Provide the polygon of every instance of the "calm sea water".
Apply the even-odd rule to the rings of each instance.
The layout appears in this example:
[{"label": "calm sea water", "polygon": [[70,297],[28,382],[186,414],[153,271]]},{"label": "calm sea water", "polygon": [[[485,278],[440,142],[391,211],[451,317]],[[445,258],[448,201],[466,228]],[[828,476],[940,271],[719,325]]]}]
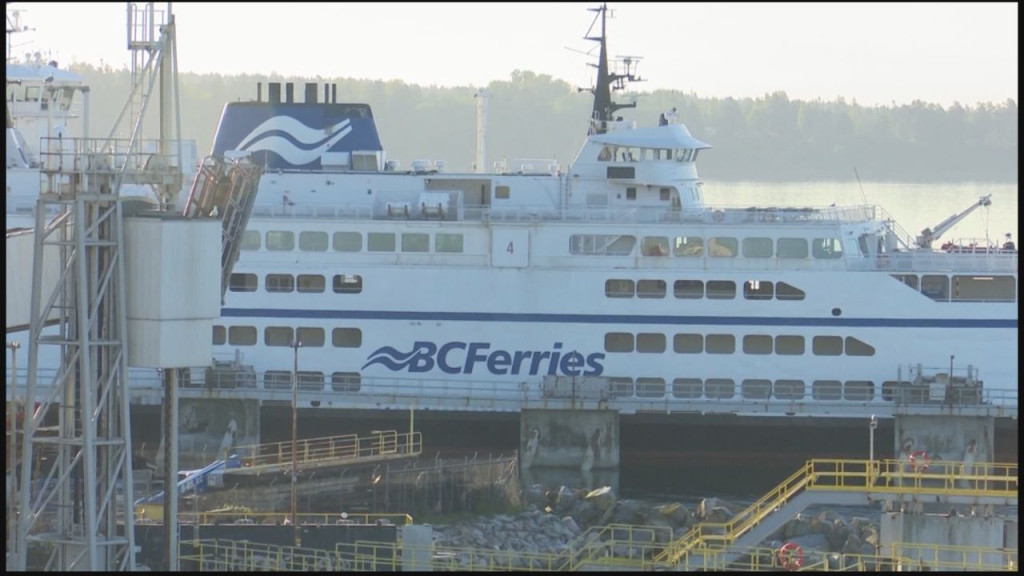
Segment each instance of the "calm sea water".
[{"label": "calm sea water", "polygon": [[953,228],[940,237],[936,247],[943,242],[961,239],[974,239],[981,245],[986,238],[993,243],[1003,244],[1005,233],[1011,233],[1019,248],[1018,225],[1018,184],[968,183],[912,183],[852,181],[791,182],[787,183],[704,181],[705,203],[722,207],[774,206],[823,207],[834,203],[838,206],[870,204],[880,206],[910,235],[914,236],[927,227],[933,228],[948,217],[966,210],[982,196],[991,195],[991,206],[978,208]]}]

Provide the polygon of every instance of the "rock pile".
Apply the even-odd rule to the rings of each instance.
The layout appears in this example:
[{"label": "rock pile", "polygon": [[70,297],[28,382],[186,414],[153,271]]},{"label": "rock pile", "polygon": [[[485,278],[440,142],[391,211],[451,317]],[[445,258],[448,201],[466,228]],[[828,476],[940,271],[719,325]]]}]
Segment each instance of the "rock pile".
[{"label": "rock pile", "polygon": [[[492,564],[522,567],[554,568],[567,558],[566,550],[581,548],[581,536],[590,528],[613,524],[655,527],[650,545],[663,545],[682,536],[698,522],[726,522],[742,510],[742,506],[716,498],[705,498],[692,512],[682,504],[675,502],[653,504],[618,498],[608,486],[588,492],[563,486],[556,490],[546,490],[542,485],[533,485],[523,491],[525,510],[517,514],[503,514],[450,524],[434,526],[435,549],[443,555],[448,555],[456,566],[471,568]],[[815,515],[799,515],[774,534],[763,546],[777,549],[784,542],[794,542],[804,548],[806,563],[822,558],[829,553],[873,554],[878,541],[878,526],[867,519],[855,517],[849,522],[831,510]],[[615,555],[636,556],[637,550],[615,550]],[[597,540],[596,533],[586,535]]]}]

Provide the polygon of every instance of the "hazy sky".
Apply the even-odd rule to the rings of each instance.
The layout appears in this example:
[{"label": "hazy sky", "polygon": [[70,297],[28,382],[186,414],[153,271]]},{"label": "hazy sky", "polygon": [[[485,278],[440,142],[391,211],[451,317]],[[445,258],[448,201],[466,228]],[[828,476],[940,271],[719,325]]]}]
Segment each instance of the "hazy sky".
[{"label": "hazy sky", "polygon": [[[845,98],[863,105],[905,104],[917,99],[947,106],[958,100],[962,105],[1018,99],[1018,3],[688,3],[656,4],[611,2],[614,17],[607,23],[611,55],[642,57],[638,72],[648,81],[630,86],[636,90],[676,89],[703,97],[758,97],[778,89],[800,100]],[[585,9],[597,3],[350,4],[256,3],[173,3],[178,29],[179,69],[184,72],[277,74],[306,77],[400,80],[410,84],[483,87],[493,80],[507,80],[516,68],[549,75],[583,87],[591,85],[593,72],[584,53],[596,44],[583,39],[594,15]],[[16,37],[13,55],[46,50],[60,62],[106,63],[118,68],[130,63],[126,42],[126,3],[15,3],[25,24],[36,29]]]}]

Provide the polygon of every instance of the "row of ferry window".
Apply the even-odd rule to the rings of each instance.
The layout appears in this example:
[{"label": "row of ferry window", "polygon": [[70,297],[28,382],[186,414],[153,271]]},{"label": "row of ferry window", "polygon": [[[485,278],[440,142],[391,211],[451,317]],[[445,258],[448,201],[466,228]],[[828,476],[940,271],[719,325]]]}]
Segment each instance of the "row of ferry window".
[{"label": "row of ferry window", "polygon": [[[662,399],[669,395],[677,399],[698,399],[731,400],[737,396],[736,381],[731,378],[675,378],[669,387],[665,379],[652,377],[645,378],[611,377],[609,381],[611,396],[617,398]],[[800,401],[806,399],[807,389],[805,381],[797,379],[745,379],[740,381],[739,392],[743,400],[769,400]],[[874,382],[867,380],[816,380],[811,383],[811,399],[818,401],[849,401],[862,402],[876,400],[876,387]],[[321,372],[310,371],[268,370],[263,375],[263,388],[269,390],[291,390],[294,381],[298,391],[317,392],[325,391],[326,375]],[[361,374],[354,372],[335,372],[330,375],[330,392],[356,393],[361,390]],[[896,381],[887,381],[882,383],[881,395],[883,400],[892,401],[898,397],[900,387],[906,384]]]},{"label": "row of ferry window", "polygon": [[[717,236],[705,238],[698,236],[644,236],[640,243],[640,251],[643,256],[660,257],[700,257],[705,254],[717,258],[732,258],[740,255],[745,258],[807,259],[812,256],[816,259],[839,259],[843,255],[840,241],[835,238],[785,238],[753,237],[741,238]],[[630,256],[637,244],[637,237],[630,235],[579,234],[570,236],[570,254],[579,255]]]},{"label": "row of ferry window", "polygon": [[[360,252],[364,249],[362,232],[335,232],[332,237],[323,231],[301,231],[298,235],[298,250],[310,252],[326,252],[330,246],[335,252]],[[431,233],[412,232],[400,234],[400,246],[395,233],[369,232],[366,236],[366,244],[365,249],[369,252],[394,252],[400,248],[400,252],[431,252]],[[296,234],[292,231],[266,231],[263,246],[267,251],[293,251],[296,247]],[[433,234],[433,251],[440,253],[462,253],[464,249],[464,234],[438,232]],[[244,233],[240,249],[246,251],[260,250],[263,237],[259,231],[249,230]]]},{"label": "row of ferry window", "polygon": [[[266,292],[275,293],[322,293],[326,291],[326,276],[315,274],[300,274],[296,276],[289,274],[267,274],[264,279]],[[361,275],[334,275],[332,281],[332,289],[334,293],[345,294],[357,294],[362,292],[363,284]],[[251,273],[233,273],[229,280],[229,290],[233,292],[253,292],[258,291],[259,281],[258,275]]]},{"label": "row of ferry window", "polygon": [[[731,378],[675,378],[668,386],[665,379],[652,377],[634,379],[626,377],[610,377],[609,381],[611,395],[618,398],[631,397],[649,399],[661,399],[670,394],[672,398],[687,399],[706,399],[729,400],[736,397],[736,381]],[[807,393],[805,380],[795,379],[781,379],[773,381],[768,379],[745,379],[740,382],[739,391],[743,399],[758,400],[804,400]],[[817,401],[870,401],[876,398],[875,382],[867,380],[852,380],[844,382],[837,380],[814,380],[811,385],[811,398]],[[882,397],[886,400],[893,400],[900,382],[883,382]]]},{"label": "row of ferry window", "polygon": [[[736,350],[736,336],[731,334],[710,334],[676,333],[672,339],[672,348],[674,352],[682,354],[734,354]],[[661,333],[644,333],[610,332],[605,334],[604,343],[605,351],[611,353],[665,353],[667,348],[667,336]],[[759,355],[777,354],[782,355],[805,355],[806,341],[804,336],[796,335],[744,335],[742,339],[742,352],[746,354]],[[873,356],[876,350],[870,345],[854,337],[826,336],[814,336],[811,340],[811,353],[820,356],[837,356],[845,354],[849,356]]]},{"label": "row of ferry window", "polygon": [[[318,327],[300,327],[295,330],[291,327],[273,326],[264,328],[263,342],[265,346],[291,347],[297,338],[302,347],[325,347],[326,330]],[[212,341],[214,345],[253,346],[258,345],[258,329],[253,326],[226,326],[214,325]],[[340,348],[359,348],[362,344],[362,331],[357,328],[334,328],[331,332],[331,345]]]},{"label": "row of ferry window", "polygon": [[1017,297],[1016,279],[1011,276],[967,275],[955,275],[951,277],[944,275],[893,274],[892,276],[906,285],[932,299],[940,302],[955,301],[968,301],[1013,302]]},{"label": "row of ferry window", "polygon": [[[264,372],[263,388],[269,390],[291,390],[294,376],[296,388],[300,391],[320,392],[324,390],[325,382],[325,374],[321,372],[307,371],[299,371],[293,375],[292,371],[271,371]],[[360,373],[342,372],[335,372],[330,375],[330,390],[336,392],[356,393],[360,391],[361,385],[361,377]]]},{"label": "row of ferry window", "polygon": [[[727,280],[710,280],[706,282],[699,280],[676,280],[673,284],[673,296],[678,299],[736,299],[736,282]],[[635,281],[631,279],[608,279],[605,283],[605,295],[610,298],[664,298],[667,293],[667,281],[659,279],[643,279]],[[749,280],[743,283],[743,297],[750,300],[805,300],[805,291],[784,282]]]}]

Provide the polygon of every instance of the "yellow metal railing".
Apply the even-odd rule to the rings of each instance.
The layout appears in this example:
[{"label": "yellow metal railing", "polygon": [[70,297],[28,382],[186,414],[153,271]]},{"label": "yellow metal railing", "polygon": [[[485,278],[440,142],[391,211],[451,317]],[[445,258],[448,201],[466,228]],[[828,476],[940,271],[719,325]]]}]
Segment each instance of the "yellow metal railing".
[{"label": "yellow metal railing", "polygon": [[256,543],[245,540],[238,541],[226,540],[201,540],[181,543],[187,553],[179,555],[181,571],[208,572],[230,571],[241,572],[294,571],[315,572],[336,571],[337,562],[328,551],[288,546],[284,546]]},{"label": "yellow metal railing", "polygon": [[671,527],[665,526],[648,526],[617,524],[591,527],[571,542],[564,553],[561,561],[554,569],[560,571],[570,571],[582,569],[592,565],[628,567],[632,569],[642,569],[653,567],[656,554],[663,549],[666,543],[671,542],[673,535]]},{"label": "yellow metal railing", "polygon": [[[803,467],[728,522],[698,524],[679,540],[671,541],[672,533],[669,527],[618,525],[591,527],[559,554],[529,553],[511,550],[488,550],[431,546],[430,568],[437,571],[563,571],[600,566],[612,569],[653,570],[663,569],[712,570],[740,569],[757,570],[777,570],[782,567],[778,550],[761,547],[735,548],[736,540],[802,491],[853,491],[901,495],[953,495],[996,498],[1010,505],[1017,502],[1018,464],[936,462],[914,468],[904,461],[809,460]],[[298,549],[200,540],[187,558],[203,569],[377,571],[402,569],[402,548],[400,543],[359,542],[338,545],[333,554]],[[895,542],[885,554],[866,555],[807,552],[797,569],[835,571],[867,571],[901,569],[980,570],[1017,570],[1017,550]],[[325,523],[342,519],[337,515],[304,515]],[[400,515],[393,523],[412,523],[408,516]],[[726,566],[728,550],[732,559]]]},{"label": "yellow metal railing", "polygon": [[677,564],[681,561],[686,560],[691,552],[698,549],[723,550],[734,542],[737,538],[777,509],[781,505],[806,488],[812,481],[813,461],[810,461],[792,475],[741,512],[728,522],[722,523],[704,522],[696,525],[686,534],[655,557],[655,561],[671,565]]},{"label": "yellow metal railing", "polygon": [[[375,433],[367,437],[360,437],[354,434],[301,440],[296,442],[295,461],[297,465],[323,464],[366,459],[378,459],[383,456],[416,456],[422,452],[422,438],[419,432],[400,433],[393,430]],[[241,447],[236,451],[242,455],[242,470],[256,471],[290,466],[293,460],[292,443],[288,441]]]},{"label": "yellow metal railing", "polygon": [[[708,568],[714,557],[733,544],[737,539],[803,490],[864,492],[899,495],[954,495],[1001,498],[1008,502],[1016,502],[1018,489],[1018,464],[968,463],[951,461],[929,462],[927,466],[902,460],[810,460],[800,469],[749,507],[725,523],[700,523],[654,558],[655,562],[670,565],[684,564],[687,569]],[[697,566],[690,564],[691,555]]]},{"label": "yellow metal railing", "polygon": [[892,545],[892,557],[898,564],[893,569],[912,570],[968,571],[1018,571],[1018,549],[989,548],[898,542]]},{"label": "yellow metal railing", "polygon": [[[193,524],[221,524],[228,523],[268,525],[285,524],[285,520],[290,521],[291,514],[287,512],[262,512],[228,511],[193,512],[179,511],[179,522]],[[373,524],[384,522],[396,525],[410,525],[414,523],[413,517],[407,514],[398,513],[386,514],[354,513],[296,513],[296,523],[300,525],[311,524],[321,525],[328,524]]]},{"label": "yellow metal railing", "polygon": [[[778,571],[783,570],[864,572],[930,570],[1017,571],[1017,550],[925,544],[895,543],[888,554],[851,554],[809,550],[796,564],[784,565],[777,548],[754,546],[733,550],[737,557],[727,563],[725,554],[702,555],[702,561],[689,564],[687,568],[714,571]],[[404,556],[413,553],[397,542],[360,542],[338,544],[333,551],[254,543],[246,541],[201,540],[182,542],[186,552],[180,556],[182,570],[211,571],[317,571],[337,572],[400,571],[404,569]],[[567,568],[564,554],[531,553],[520,551],[431,546],[426,564],[410,564],[410,568],[420,571],[459,572],[469,571],[492,572],[508,572],[513,571],[544,572],[599,568],[637,571],[666,570],[671,566],[647,560],[644,553],[629,557],[597,556]],[[602,541],[609,546],[623,546],[627,539],[621,536],[613,543]]]}]

